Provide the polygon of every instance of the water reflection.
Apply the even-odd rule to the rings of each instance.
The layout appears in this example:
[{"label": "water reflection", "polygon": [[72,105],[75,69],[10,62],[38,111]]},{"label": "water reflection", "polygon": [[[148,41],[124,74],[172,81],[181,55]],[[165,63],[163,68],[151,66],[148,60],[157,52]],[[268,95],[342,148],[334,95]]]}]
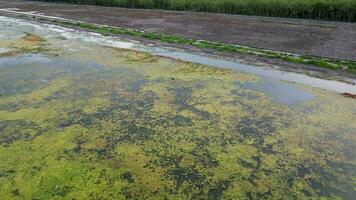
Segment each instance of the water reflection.
[{"label": "water reflection", "polygon": [[[69,39],[78,45],[77,48],[81,46],[80,41],[95,43],[101,45],[107,45],[121,48],[141,51],[150,53],[154,55],[163,56],[201,64],[204,64],[217,67],[232,69],[242,72],[253,74],[267,78],[297,83],[309,86],[328,90],[340,93],[346,92],[356,94],[356,85],[352,85],[342,82],[311,77],[307,75],[290,72],[281,71],[277,69],[262,67],[258,67],[251,65],[242,64],[237,61],[232,61],[203,54],[193,54],[180,49],[163,47],[159,47],[148,45],[143,45],[134,41],[124,41],[114,37],[109,37],[94,33],[83,32],[81,31],[65,28],[58,26],[33,22],[5,17],[0,16],[0,24],[3,26],[12,27],[4,31],[5,33],[9,32],[8,36],[15,37],[24,33],[34,31],[49,37],[61,37]],[[18,27],[13,23],[21,25],[21,31],[16,30]]]},{"label": "water reflection", "polygon": [[300,102],[311,100],[315,98],[315,96],[291,84],[286,83],[282,84],[281,83],[281,82],[277,80],[269,79],[265,78],[260,81],[261,82],[255,83],[247,83],[242,86],[247,89],[260,91],[265,93],[269,95],[275,101],[282,104],[290,105],[294,105]]},{"label": "water reflection", "polygon": [[[127,42],[118,42],[113,38],[47,25],[6,18],[5,23],[0,16],[1,32],[15,36],[0,41],[0,48],[10,48],[13,53],[0,57],[0,186],[0,194],[3,199],[71,199],[75,197],[86,199],[188,199],[325,199],[351,198],[354,191],[355,158],[351,156],[354,152],[356,142],[355,101],[331,92],[278,80],[284,76],[267,75],[268,70],[219,59]],[[24,33],[32,28],[33,33]]]}]

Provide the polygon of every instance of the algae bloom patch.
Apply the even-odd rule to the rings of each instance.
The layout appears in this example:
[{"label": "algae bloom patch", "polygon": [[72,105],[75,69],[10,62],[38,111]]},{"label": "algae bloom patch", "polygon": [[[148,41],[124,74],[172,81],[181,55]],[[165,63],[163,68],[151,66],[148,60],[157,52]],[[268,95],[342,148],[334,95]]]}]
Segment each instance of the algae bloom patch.
[{"label": "algae bloom patch", "polygon": [[[327,91],[285,82],[268,80],[246,73],[157,56],[150,53],[110,47],[93,42],[93,35],[78,38],[79,33],[73,34],[41,28],[35,28],[30,24],[19,24],[12,32],[17,37],[0,39],[0,56],[0,137],[0,197],[4,199],[317,199],[352,199],[355,192],[356,162],[354,149],[356,144],[355,101]],[[298,91],[303,98],[279,99],[277,94],[262,85],[272,83],[281,91]],[[0,25],[11,27],[0,19]]]}]

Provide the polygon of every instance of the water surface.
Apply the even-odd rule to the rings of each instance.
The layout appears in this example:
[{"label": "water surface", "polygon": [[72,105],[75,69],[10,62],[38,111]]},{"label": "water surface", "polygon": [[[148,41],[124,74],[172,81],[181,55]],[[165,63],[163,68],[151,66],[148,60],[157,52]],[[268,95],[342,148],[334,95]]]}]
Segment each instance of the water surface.
[{"label": "water surface", "polygon": [[133,41],[121,41],[115,38],[22,20],[0,17],[0,130],[0,196],[4,199],[352,199],[355,193],[356,163],[355,154],[356,106],[355,101],[338,95],[334,91],[354,91],[354,86],[312,78],[301,75],[271,70],[172,49],[143,45]]}]

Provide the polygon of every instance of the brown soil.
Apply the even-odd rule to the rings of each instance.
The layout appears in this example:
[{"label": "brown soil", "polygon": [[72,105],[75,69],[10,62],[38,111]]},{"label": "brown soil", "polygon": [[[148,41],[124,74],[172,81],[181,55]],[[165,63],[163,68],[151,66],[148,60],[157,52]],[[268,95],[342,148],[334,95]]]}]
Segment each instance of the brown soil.
[{"label": "brown soil", "polygon": [[17,8],[23,11],[35,11],[48,15],[78,20],[95,23],[111,25],[161,33],[177,35],[199,39],[250,46],[295,53],[343,59],[356,60],[356,24],[352,23],[331,22],[307,20],[258,17],[209,13],[179,12],[172,11],[150,10],[127,9],[64,4],[16,0],[9,1],[5,0],[0,0],[0,8]]},{"label": "brown soil", "polygon": [[38,36],[28,33],[27,32],[26,36],[23,37],[24,40],[31,42],[44,42],[45,40]]},{"label": "brown soil", "polygon": [[356,94],[346,93],[341,93],[342,96],[349,98],[356,99]]},{"label": "brown soil", "polygon": [[18,52],[16,51],[10,51],[8,52],[0,53],[0,58],[5,57],[12,57],[18,55]]}]

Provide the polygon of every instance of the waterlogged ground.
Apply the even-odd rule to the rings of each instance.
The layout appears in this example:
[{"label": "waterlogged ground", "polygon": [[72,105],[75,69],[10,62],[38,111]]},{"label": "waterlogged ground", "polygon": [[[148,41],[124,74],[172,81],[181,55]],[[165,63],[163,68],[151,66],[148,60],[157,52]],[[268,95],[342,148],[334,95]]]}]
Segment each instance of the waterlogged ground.
[{"label": "waterlogged ground", "polygon": [[80,34],[69,30],[48,26],[43,27],[36,23],[15,22],[7,18],[0,18],[0,114],[0,199],[314,199],[353,199],[356,193],[356,160],[355,156],[356,140],[356,102],[331,92],[260,77],[239,72],[160,57],[141,52],[119,48],[93,41],[94,36],[90,34],[79,39]]}]

